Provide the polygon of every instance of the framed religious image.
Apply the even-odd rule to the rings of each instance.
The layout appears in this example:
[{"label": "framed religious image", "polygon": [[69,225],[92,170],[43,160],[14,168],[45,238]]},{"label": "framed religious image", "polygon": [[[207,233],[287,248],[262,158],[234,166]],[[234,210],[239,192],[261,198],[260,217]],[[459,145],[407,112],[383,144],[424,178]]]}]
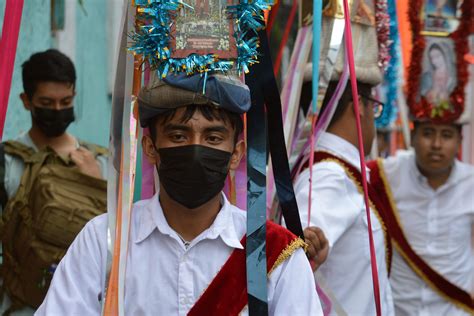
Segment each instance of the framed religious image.
[{"label": "framed religious image", "polygon": [[423,11],[423,34],[428,35],[432,35],[445,36],[452,32],[456,28],[457,24],[457,4],[458,0],[425,0]]},{"label": "framed religious image", "polygon": [[232,35],[234,33],[233,24],[234,21],[227,16],[226,9],[227,6],[238,2],[223,0],[191,0],[187,3],[193,8],[185,7],[181,9],[172,27],[171,32],[172,39],[171,44],[171,58],[185,58],[192,54],[206,55],[207,54],[215,54],[222,59],[233,59],[237,58],[237,51],[235,39]]},{"label": "framed religious image", "polygon": [[[356,23],[363,24],[371,26],[375,25],[375,13],[374,0],[349,0],[348,3],[351,12],[351,20]],[[324,16],[337,18],[342,19],[344,18],[343,0],[323,0],[323,10],[322,12]],[[312,4],[311,7],[312,10]]]},{"label": "framed religious image", "polygon": [[422,72],[420,84],[420,95],[430,104],[437,108],[444,108],[449,106],[450,95],[457,86],[456,62],[453,39],[441,37],[426,37],[426,44],[422,59]]}]

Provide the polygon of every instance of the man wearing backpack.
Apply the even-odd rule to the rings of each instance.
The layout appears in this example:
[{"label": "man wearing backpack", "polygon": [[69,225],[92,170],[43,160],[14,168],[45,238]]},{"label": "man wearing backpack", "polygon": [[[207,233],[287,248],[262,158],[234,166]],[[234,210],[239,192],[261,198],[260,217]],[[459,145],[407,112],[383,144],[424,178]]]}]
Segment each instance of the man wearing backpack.
[{"label": "man wearing backpack", "polygon": [[19,95],[26,110],[31,113],[32,125],[28,132],[20,135],[13,141],[8,141],[0,145],[0,195],[2,215],[1,235],[2,239],[2,284],[3,298],[0,311],[8,313],[17,310],[23,314],[32,314],[45,295],[55,267],[76,235],[88,220],[106,210],[106,150],[96,145],[84,143],[65,131],[74,120],[74,106],[76,73],[72,61],[59,51],[51,49],[44,52],[34,54],[22,66],[22,75],[24,92]]}]

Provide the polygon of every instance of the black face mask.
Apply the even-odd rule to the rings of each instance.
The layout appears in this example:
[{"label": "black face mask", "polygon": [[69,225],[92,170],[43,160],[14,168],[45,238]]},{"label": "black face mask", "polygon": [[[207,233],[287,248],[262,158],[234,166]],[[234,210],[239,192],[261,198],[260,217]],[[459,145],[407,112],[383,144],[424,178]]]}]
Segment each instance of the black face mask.
[{"label": "black face mask", "polygon": [[188,145],[184,146],[163,148],[157,150],[160,156],[160,164],[158,168],[158,173],[160,181],[168,195],[177,202],[190,209],[196,208],[211,200],[214,197],[223,189],[226,177],[228,173],[231,153],[200,145]]},{"label": "black face mask", "polygon": [[73,107],[68,108],[60,110],[48,109],[35,106],[32,112],[32,118],[34,122],[44,134],[48,137],[57,137],[61,135],[65,132],[67,128],[75,119],[74,115],[74,111]]}]

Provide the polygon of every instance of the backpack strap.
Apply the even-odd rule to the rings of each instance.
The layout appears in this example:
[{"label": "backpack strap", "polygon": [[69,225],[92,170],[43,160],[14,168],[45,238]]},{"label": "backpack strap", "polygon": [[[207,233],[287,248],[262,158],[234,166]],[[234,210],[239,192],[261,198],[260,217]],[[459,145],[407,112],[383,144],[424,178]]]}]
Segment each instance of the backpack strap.
[{"label": "backpack strap", "polygon": [[16,141],[7,141],[3,143],[4,145],[4,152],[11,155],[18,157],[24,161],[25,162],[29,161],[29,160],[36,152],[36,150],[20,142]]},{"label": "backpack strap", "polygon": [[5,185],[5,176],[6,172],[5,167],[5,158],[4,143],[0,143],[0,204],[3,211],[5,208],[5,206],[8,200],[8,198]]},{"label": "backpack strap", "polygon": [[83,141],[80,140],[79,142],[80,146],[84,147],[93,153],[96,158],[98,157],[96,156],[107,156],[108,154],[108,149],[102,146],[97,145],[95,144]]},{"label": "backpack strap", "polygon": [[23,144],[17,141],[8,141],[0,143],[0,203],[3,211],[8,201],[8,196],[6,190],[5,183],[6,167],[5,154],[13,155],[25,161],[35,153],[34,149]]}]

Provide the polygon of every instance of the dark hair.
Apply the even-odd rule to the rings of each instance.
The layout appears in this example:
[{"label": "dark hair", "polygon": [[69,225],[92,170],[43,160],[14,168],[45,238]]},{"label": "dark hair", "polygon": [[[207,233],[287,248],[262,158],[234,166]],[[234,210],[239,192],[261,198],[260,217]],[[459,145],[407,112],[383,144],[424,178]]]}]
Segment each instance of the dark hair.
[{"label": "dark hair", "polygon": [[[331,126],[340,119],[347,108],[352,101],[352,90],[350,81],[348,81],[345,89],[340,99],[333,116],[329,124]],[[330,81],[324,98],[320,112],[320,116],[325,111],[328,105],[331,98],[336,91],[338,81]],[[370,84],[362,83],[358,81],[357,86],[359,95],[365,95],[370,96],[372,87]]]},{"label": "dark hair", "polygon": [[46,51],[33,54],[30,59],[23,63],[22,68],[23,89],[27,96],[31,99],[36,91],[37,85],[40,82],[50,81],[54,82],[69,83],[75,86],[76,78],[76,74],[74,65],[70,59],[65,55],[57,50],[54,49],[50,49]]},{"label": "dark hair", "polygon": [[[216,120],[230,123],[235,132],[234,135],[234,143],[237,143],[239,135],[243,132],[243,123],[242,119],[240,115],[215,106],[210,104],[211,105],[190,105],[186,106],[185,110],[180,119],[180,123],[186,123],[192,118],[196,111],[204,116],[207,120],[212,121]],[[150,122],[149,126],[150,131],[150,135],[153,141],[156,141],[156,123],[160,121],[164,124],[168,122],[174,118],[178,109],[173,109],[156,116]]]}]

